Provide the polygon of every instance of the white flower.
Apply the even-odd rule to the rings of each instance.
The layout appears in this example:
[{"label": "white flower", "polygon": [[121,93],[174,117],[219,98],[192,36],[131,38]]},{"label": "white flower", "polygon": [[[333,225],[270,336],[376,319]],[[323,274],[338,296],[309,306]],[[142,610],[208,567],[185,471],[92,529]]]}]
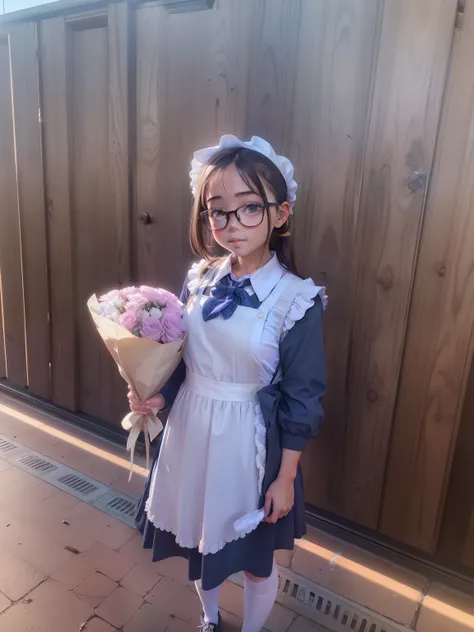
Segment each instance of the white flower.
[{"label": "white flower", "polygon": [[121,315],[115,306],[113,302],[101,302],[100,305],[100,309],[101,315],[117,323]]},{"label": "white flower", "polygon": [[149,312],[150,316],[158,319],[162,318],[163,313],[161,309],[157,307],[152,307]]},{"label": "white flower", "polygon": [[196,196],[198,183],[202,169],[219,150],[226,148],[244,147],[258,152],[264,155],[272,161],[281,172],[285,179],[288,191],[288,202],[291,207],[291,213],[293,213],[293,207],[296,200],[297,183],[294,179],[294,169],[293,165],[286,157],[276,154],[272,146],[262,138],[257,136],[252,136],[251,141],[242,141],[232,135],[223,135],[220,140],[219,145],[198,150],[194,153],[190,171],[191,187],[193,195]]},{"label": "white flower", "polygon": [[125,302],[119,295],[112,303],[117,310],[119,311],[123,310]]},{"label": "white flower", "polygon": [[150,309],[143,309],[140,314],[140,317],[143,319],[150,318],[154,318],[158,319],[162,318],[163,312],[162,314],[162,310],[158,307],[153,307]]}]

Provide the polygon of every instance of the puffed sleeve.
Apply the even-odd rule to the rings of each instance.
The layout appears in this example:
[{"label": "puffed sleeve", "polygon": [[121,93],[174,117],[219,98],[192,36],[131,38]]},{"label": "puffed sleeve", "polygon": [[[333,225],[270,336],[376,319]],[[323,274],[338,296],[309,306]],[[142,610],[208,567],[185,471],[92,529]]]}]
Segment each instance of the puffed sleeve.
[{"label": "puffed sleeve", "polygon": [[313,306],[308,309],[303,318],[296,323],[280,343],[280,365],[282,377],[279,387],[281,396],[278,412],[278,422],[280,429],[281,447],[297,451],[303,450],[308,439],[317,433],[324,416],[321,400],[326,391],[326,375],[324,355],[323,326],[323,301],[317,297]]},{"label": "puffed sleeve", "polygon": [[[181,360],[178,366],[168,381],[161,390],[161,393],[165,400],[165,408],[161,412],[168,412],[171,408],[176,398],[180,388],[186,377],[186,366],[183,359]],[[179,298],[182,303],[186,304],[188,300],[190,291],[189,290],[189,277],[187,277],[183,285]]]}]

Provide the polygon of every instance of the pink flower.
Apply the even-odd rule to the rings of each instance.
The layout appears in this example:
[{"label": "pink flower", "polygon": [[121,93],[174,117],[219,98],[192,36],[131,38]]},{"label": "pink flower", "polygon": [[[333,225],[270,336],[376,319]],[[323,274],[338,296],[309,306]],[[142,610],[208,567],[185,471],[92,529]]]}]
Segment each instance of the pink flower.
[{"label": "pink flower", "polygon": [[129,331],[132,332],[137,328],[138,322],[137,316],[133,312],[129,311],[120,316],[119,323]]},{"label": "pink flower", "polygon": [[167,301],[167,293],[163,290],[154,288],[147,286],[141,286],[139,290],[140,294],[148,301],[157,303],[161,305],[165,305]]},{"label": "pink flower", "polygon": [[147,338],[158,342],[162,342],[163,330],[163,319],[160,319],[152,317],[148,317],[143,319],[140,332],[142,338]]},{"label": "pink flower", "polygon": [[117,290],[113,290],[99,297],[99,301],[102,302],[112,302],[119,298],[120,298],[119,291]]},{"label": "pink flower", "polygon": [[166,305],[169,307],[174,307],[179,308],[182,312],[183,305],[175,295],[171,293],[166,290],[162,290],[166,299]]},{"label": "pink flower", "polygon": [[175,310],[168,307],[163,313],[162,324],[163,322],[163,334],[162,341],[165,343],[177,342],[183,338],[186,330],[185,328],[182,310]]},{"label": "pink flower", "polygon": [[124,299],[129,299],[131,295],[137,294],[138,291],[136,287],[133,286],[129,287],[123,288],[119,290],[120,296]]},{"label": "pink flower", "polygon": [[134,313],[138,317],[139,313],[145,306],[147,302],[146,298],[137,293],[130,296],[128,301],[125,306],[125,310]]},{"label": "pink flower", "polygon": [[184,312],[184,310],[182,305],[176,298],[174,302],[169,301],[164,312],[167,313],[171,316],[182,316]]}]

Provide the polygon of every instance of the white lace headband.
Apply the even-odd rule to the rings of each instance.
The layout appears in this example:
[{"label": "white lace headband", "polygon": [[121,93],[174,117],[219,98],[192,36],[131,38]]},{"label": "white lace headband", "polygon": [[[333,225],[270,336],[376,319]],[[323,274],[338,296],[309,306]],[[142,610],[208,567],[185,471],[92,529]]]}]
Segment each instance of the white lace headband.
[{"label": "white lace headband", "polygon": [[284,156],[277,155],[272,146],[262,138],[257,136],[253,136],[250,141],[242,141],[232,135],[223,135],[220,140],[219,145],[198,150],[194,153],[190,173],[192,194],[196,197],[198,182],[203,168],[208,165],[212,157],[218,152],[223,149],[229,148],[244,147],[258,152],[264,155],[268,158],[275,164],[282,174],[287,184],[288,196],[288,202],[291,208],[291,213],[293,213],[293,208],[296,198],[297,184],[293,177],[294,173],[294,168],[291,162]]}]

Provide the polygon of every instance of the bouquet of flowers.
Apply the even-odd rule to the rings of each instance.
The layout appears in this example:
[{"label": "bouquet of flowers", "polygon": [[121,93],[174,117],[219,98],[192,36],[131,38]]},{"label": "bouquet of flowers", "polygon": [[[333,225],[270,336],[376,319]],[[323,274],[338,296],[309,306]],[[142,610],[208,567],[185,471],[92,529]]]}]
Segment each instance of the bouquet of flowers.
[{"label": "bouquet of flowers", "polygon": [[[146,401],[159,392],[177,367],[182,357],[186,332],[184,321],[184,307],[176,296],[165,290],[144,286],[113,290],[98,298],[95,294],[89,299],[87,306],[99,333],[115,361],[122,376],[142,401]],[[131,466],[130,479],[132,474],[135,445],[141,430],[145,435],[147,468],[149,464],[150,442],[160,433],[163,427],[156,415],[159,410],[153,409],[151,416],[130,412],[122,422],[122,427],[129,432],[127,447],[131,454]]]}]

